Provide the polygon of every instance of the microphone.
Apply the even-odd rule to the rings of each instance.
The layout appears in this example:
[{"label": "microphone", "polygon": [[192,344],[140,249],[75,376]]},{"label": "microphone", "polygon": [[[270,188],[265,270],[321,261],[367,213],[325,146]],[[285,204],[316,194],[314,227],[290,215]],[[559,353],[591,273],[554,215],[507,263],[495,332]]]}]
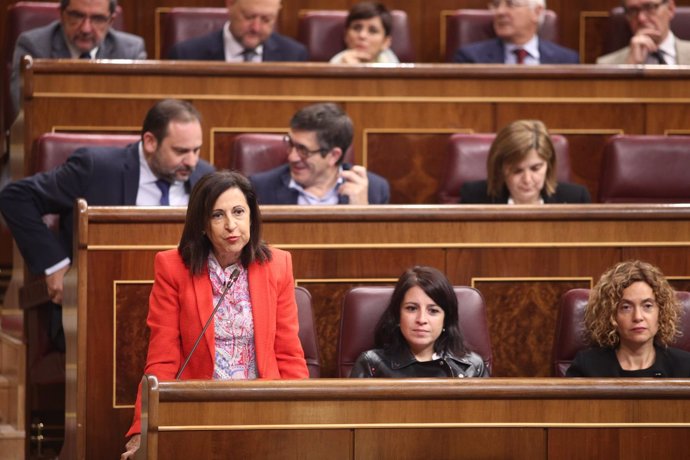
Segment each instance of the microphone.
[{"label": "microphone", "polygon": [[240,269],[235,268],[231,274],[229,279],[226,283],[221,295],[212,312],[195,342],[189,354],[177,374],[174,380],[179,380],[183,372],[188,364],[198,345],[201,339],[204,335],[224,298],[229,288],[234,284],[240,273]]}]

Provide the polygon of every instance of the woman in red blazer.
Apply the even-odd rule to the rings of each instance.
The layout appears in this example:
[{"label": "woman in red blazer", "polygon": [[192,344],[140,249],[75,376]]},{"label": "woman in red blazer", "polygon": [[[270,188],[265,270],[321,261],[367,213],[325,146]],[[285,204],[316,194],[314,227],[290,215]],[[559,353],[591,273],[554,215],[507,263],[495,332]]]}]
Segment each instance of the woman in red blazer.
[{"label": "woman in red blazer", "polygon": [[[261,220],[256,196],[248,180],[237,172],[221,171],[207,175],[198,182],[190,197],[183,234],[178,249],[157,253],[155,260],[155,279],[150,298],[147,324],[151,332],[145,374],[155,375],[161,380],[174,380],[179,373],[216,304],[220,307],[181,375],[180,379],[254,379],[308,378],[308,372],[298,335],[298,322],[291,257],[288,252],[269,247],[261,240]],[[132,458],[140,443],[141,387],[136,402],[133,424],[126,435],[131,437],[121,458]]]}]

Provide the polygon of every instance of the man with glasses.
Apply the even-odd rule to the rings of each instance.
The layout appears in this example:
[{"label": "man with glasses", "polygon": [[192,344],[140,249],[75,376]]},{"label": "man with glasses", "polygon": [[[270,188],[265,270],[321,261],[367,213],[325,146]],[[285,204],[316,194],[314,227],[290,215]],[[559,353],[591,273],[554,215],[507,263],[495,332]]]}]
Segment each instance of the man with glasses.
[{"label": "man with glasses", "polygon": [[685,65],[690,64],[690,41],[678,39],[670,30],[670,23],[675,13],[675,0],[622,0],[622,5],[631,30],[633,34],[628,46],[609,54],[599,57],[596,63],[605,64],[674,64]]},{"label": "man with glasses", "polygon": [[14,52],[11,82],[11,91],[14,108],[18,110],[20,94],[19,89],[20,63],[22,56],[29,55],[38,58],[127,59],[146,59],[146,53],[143,39],[138,36],[114,30],[111,28],[117,4],[117,0],[60,0],[60,19],[48,25],[25,32],[18,37]]},{"label": "man with glasses", "polygon": [[167,59],[192,60],[214,60],[230,62],[304,61],[308,60],[308,53],[304,46],[291,38],[279,34],[274,31],[281,5],[281,0],[226,0],[229,19],[221,29],[200,37],[194,38],[175,44],[168,53]]},{"label": "man with glasses", "polygon": [[460,48],[454,56],[454,61],[460,63],[495,63],[532,65],[547,64],[579,64],[579,57],[577,52],[540,38],[537,34],[542,23],[546,6],[544,0],[490,0],[488,7],[493,13],[493,27],[497,38],[469,44]]},{"label": "man with glasses", "polygon": [[285,136],[285,146],[287,150],[287,164],[250,177],[260,204],[336,205],[341,204],[385,204],[389,202],[389,184],[384,178],[368,171],[362,166],[353,166],[343,161],[353,137],[353,127],[351,119],[338,105],[330,103],[319,103],[302,108],[291,118],[289,134]]}]

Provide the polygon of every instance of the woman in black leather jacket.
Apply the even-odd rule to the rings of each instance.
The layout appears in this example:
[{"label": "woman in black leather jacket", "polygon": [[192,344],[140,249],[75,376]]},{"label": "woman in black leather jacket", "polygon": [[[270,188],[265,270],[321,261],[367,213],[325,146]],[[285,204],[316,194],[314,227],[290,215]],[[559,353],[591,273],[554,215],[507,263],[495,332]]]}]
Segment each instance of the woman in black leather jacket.
[{"label": "woman in black leather jacket", "polygon": [[481,357],[466,348],[458,323],[458,302],[452,286],[443,273],[431,267],[416,266],[403,273],[397,283],[388,306],[376,328],[376,349],[361,353],[353,367],[349,377],[385,377],[394,378],[417,377],[487,377],[489,373]]}]

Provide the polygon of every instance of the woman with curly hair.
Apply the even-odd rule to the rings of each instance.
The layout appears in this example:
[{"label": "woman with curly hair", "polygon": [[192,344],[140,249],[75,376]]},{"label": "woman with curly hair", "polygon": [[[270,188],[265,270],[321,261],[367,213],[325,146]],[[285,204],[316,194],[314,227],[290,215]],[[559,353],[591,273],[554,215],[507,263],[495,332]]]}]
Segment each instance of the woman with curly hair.
[{"label": "woman with curly hair", "polygon": [[604,273],[592,291],[586,308],[584,322],[593,348],[578,352],[566,375],[573,377],[668,377],[681,378],[690,377],[690,353],[668,346],[681,334],[678,327],[681,314],[681,308],[672,289],[659,269],[648,263],[636,260],[619,263]]}]

